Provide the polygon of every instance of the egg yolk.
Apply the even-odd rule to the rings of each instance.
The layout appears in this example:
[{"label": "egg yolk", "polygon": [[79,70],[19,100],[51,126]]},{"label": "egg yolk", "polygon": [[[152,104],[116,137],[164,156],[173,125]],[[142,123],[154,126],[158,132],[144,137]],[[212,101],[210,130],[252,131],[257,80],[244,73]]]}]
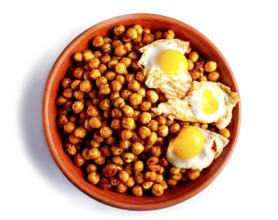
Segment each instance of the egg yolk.
[{"label": "egg yolk", "polygon": [[186,58],[183,53],[180,52],[176,50],[169,49],[161,51],[157,57],[157,62],[162,70],[166,73],[168,74],[172,74],[177,75],[180,73],[182,73],[187,72],[188,68],[188,63]]},{"label": "egg yolk", "polygon": [[205,114],[210,115],[208,114],[212,114],[216,112],[218,108],[218,103],[217,99],[213,94],[211,90],[205,89],[207,90],[204,90],[202,97],[202,110]]},{"label": "egg yolk", "polygon": [[182,159],[187,159],[192,158],[200,153],[203,149],[205,141],[204,135],[200,129],[196,127],[192,126],[186,126],[181,129],[181,130],[177,137],[170,143],[172,148],[173,146],[172,152],[175,156],[176,157]]}]

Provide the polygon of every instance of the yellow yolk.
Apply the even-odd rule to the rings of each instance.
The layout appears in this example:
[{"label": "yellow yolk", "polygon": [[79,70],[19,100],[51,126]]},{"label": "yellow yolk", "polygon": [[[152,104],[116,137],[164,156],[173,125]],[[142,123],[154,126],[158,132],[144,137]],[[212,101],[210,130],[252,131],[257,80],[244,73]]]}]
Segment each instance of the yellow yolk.
[{"label": "yellow yolk", "polygon": [[182,159],[187,159],[192,158],[200,153],[203,149],[205,141],[204,135],[200,129],[196,127],[192,126],[187,126],[183,127],[178,135],[170,144],[172,148],[172,151],[175,156],[176,157]]},{"label": "yellow yolk", "polygon": [[206,89],[207,90],[204,90],[202,98],[202,111],[206,114],[208,115],[211,114],[215,113],[218,109],[218,102],[216,98],[215,98],[213,94],[210,90]]},{"label": "yellow yolk", "polygon": [[165,73],[170,74],[178,75],[179,73],[183,73],[187,72],[188,68],[188,63],[186,58],[183,53],[180,52],[176,50],[168,49],[167,50],[163,50],[157,57],[157,63],[158,63],[160,67]]}]

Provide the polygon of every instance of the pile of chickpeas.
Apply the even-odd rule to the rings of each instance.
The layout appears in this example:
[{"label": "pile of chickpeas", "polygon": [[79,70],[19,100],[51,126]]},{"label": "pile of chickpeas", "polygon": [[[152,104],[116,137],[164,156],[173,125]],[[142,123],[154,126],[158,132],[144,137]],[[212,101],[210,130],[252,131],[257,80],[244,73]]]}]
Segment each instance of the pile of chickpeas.
[{"label": "pile of chickpeas", "polygon": [[[145,77],[138,63],[140,56],[139,48],[158,39],[175,39],[175,33],[171,30],[153,32],[149,29],[138,24],[128,27],[118,25],[113,28],[111,36],[96,36],[92,38],[90,47],[72,55],[72,63],[61,83],[60,90],[56,100],[58,111],[57,122],[63,141],[64,150],[72,159],[74,163],[84,171],[87,181],[103,189],[108,189],[123,193],[129,193],[137,196],[148,195],[161,196],[168,187],[174,186],[179,183],[194,180],[200,176],[200,171],[196,170],[179,169],[171,165],[165,157],[169,140],[175,136],[184,124],[191,124],[216,131],[216,128],[207,124],[193,123],[171,120],[163,115],[156,116],[150,109],[167,100],[158,89],[150,89],[145,86]],[[217,65],[215,61],[206,61],[195,51],[190,48],[186,53],[190,75],[195,80],[204,81],[208,80],[216,82],[219,78],[220,74],[216,71]],[[227,138],[230,134],[228,129],[224,129],[218,132]]]}]

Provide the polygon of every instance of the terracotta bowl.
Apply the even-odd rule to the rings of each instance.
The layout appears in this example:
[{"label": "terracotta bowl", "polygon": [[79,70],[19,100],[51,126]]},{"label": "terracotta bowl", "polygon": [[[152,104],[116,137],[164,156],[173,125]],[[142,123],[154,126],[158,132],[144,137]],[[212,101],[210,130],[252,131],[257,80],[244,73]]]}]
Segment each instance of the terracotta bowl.
[{"label": "terracotta bowl", "polygon": [[197,180],[183,184],[178,185],[167,189],[161,197],[149,196],[136,197],[128,194],[122,194],[107,190],[103,190],[87,182],[81,170],[76,167],[68,155],[63,151],[62,140],[56,124],[57,108],[56,110],[55,99],[58,93],[60,81],[65,76],[67,69],[71,64],[71,55],[75,52],[87,48],[92,37],[99,35],[105,36],[109,34],[109,30],[115,26],[121,24],[125,26],[129,26],[137,23],[152,30],[163,30],[172,29],[178,38],[190,41],[192,47],[199,52],[205,59],[214,60],[218,63],[218,69],[221,74],[221,81],[233,89],[233,91],[239,92],[236,81],[231,69],[222,54],[212,42],[197,30],[190,26],[178,20],[160,15],[150,14],[128,14],[108,19],[95,25],[86,30],[74,39],[62,52],[56,61],[49,75],[45,88],[43,104],[43,123],[46,139],[51,153],[58,166],[67,178],[78,188],[89,196],[103,203],[119,208],[135,210],[149,210],[158,209],[171,206],[187,200],[201,191],[211,183],[219,174],[229,159],[235,147],[240,127],[240,103],[237,104],[233,111],[233,118],[229,126],[231,134],[230,141],[219,158],[213,162],[211,166],[202,171],[201,175]]}]

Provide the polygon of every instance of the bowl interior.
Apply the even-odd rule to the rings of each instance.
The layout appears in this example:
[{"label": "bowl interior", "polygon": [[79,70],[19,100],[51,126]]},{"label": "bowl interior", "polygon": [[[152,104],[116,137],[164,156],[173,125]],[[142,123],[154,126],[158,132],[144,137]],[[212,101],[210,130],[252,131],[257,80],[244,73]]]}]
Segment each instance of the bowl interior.
[{"label": "bowl interior", "polygon": [[159,15],[149,14],[130,14],[109,19],[91,27],[75,38],[65,49],[60,55],[56,61],[50,73],[45,90],[43,106],[43,119],[45,134],[49,147],[51,153],[55,161],[61,170],[70,181],[85,193],[93,198],[106,204],[125,209],[144,210],[156,209],[171,206],[190,198],[199,192],[212,182],[223,168],[231,155],[236,143],[240,125],[240,103],[237,104],[233,111],[233,119],[229,126],[231,133],[230,141],[219,158],[208,168],[202,171],[201,175],[197,180],[183,184],[167,189],[164,194],[160,197],[149,196],[137,197],[126,194],[121,194],[110,191],[102,190],[88,183],[80,169],[75,166],[68,155],[64,152],[61,138],[56,125],[56,120],[57,112],[55,103],[55,99],[58,93],[60,81],[65,76],[67,69],[71,64],[71,55],[75,52],[80,51],[88,47],[93,37],[97,35],[108,36],[113,27],[120,24],[127,26],[135,24],[140,24],[153,30],[165,30],[172,29],[178,38],[190,41],[192,48],[200,52],[203,57],[210,60],[215,60],[218,64],[218,69],[221,74],[220,81],[232,88],[232,90],[239,93],[235,79],[231,70],[223,55],[219,51],[203,34],[186,24],[175,19]]}]

